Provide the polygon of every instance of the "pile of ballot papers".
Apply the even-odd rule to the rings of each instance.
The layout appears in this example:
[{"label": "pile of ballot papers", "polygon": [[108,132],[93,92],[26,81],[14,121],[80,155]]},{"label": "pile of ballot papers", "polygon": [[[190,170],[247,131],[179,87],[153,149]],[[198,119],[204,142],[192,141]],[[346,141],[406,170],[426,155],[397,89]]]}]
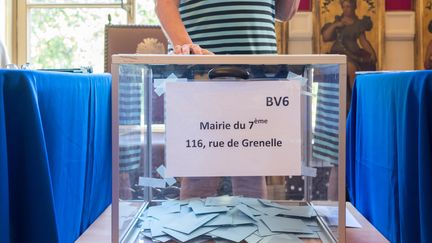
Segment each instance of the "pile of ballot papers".
[{"label": "pile of ballot papers", "polygon": [[303,239],[323,239],[323,235],[317,222],[315,210],[310,206],[287,206],[263,199],[230,196],[210,197],[205,199],[175,200],[166,201],[156,206],[148,207],[140,217],[141,236],[149,238],[154,242],[205,242],[211,240],[215,242],[234,242],[263,243],[270,242],[274,243],[283,242],[303,242]]}]

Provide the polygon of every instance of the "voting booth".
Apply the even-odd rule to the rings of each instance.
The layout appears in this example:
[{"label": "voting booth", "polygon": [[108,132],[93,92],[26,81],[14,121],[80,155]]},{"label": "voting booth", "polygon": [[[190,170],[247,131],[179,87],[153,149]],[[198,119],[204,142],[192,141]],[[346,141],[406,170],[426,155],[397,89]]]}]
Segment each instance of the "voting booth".
[{"label": "voting booth", "polygon": [[112,153],[113,157],[112,242],[216,242],[221,241],[238,242],[345,242],[345,173],[346,57],[337,55],[227,55],[201,56],[197,55],[114,55],[112,69]]}]

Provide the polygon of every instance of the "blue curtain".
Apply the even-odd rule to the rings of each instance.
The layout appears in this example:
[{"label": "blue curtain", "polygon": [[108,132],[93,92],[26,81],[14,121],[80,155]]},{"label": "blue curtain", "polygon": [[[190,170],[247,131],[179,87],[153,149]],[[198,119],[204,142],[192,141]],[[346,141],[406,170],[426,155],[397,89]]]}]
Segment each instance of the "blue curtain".
[{"label": "blue curtain", "polygon": [[415,242],[432,242],[432,71],[407,72],[372,74],[365,74],[357,77],[353,93],[351,108],[347,123],[347,184],[350,198],[358,210],[388,239],[392,242],[410,243]]},{"label": "blue curtain", "polygon": [[111,79],[109,75],[76,74],[19,70],[0,70],[0,204],[0,238],[2,242],[73,242],[100,214],[111,203]]}]

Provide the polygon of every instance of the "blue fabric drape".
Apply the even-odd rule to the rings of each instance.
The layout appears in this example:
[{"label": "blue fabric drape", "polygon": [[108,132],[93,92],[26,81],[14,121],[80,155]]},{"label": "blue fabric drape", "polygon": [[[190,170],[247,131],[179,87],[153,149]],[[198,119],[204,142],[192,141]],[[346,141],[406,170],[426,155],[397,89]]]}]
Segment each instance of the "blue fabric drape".
[{"label": "blue fabric drape", "polygon": [[354,87],[351,108],[347,123],[347,181],[348,191],[351,200],[359,211],[387,238],[392,242],[432,242],[432,71],[407,72],[372,74],[366,74],[358,76]]},{"label": "blue fabric drape", "polygon": [[3,94],[3,90],[4,78],[0,75],[0,93],[1,97],[0,102],[0,239],[2,239],[6,242],[10,242],[10,238],[9,215],[9,199],[8,189],[9,185],[8,180],[8,172],[7,155],[6,138],[5,115],[4,109]]},{"label": "blue fabric drape", "polygon": [[74,242],[111,202],[111,79],[109,75],[96,75],[16,70],[0,70],[0,153],[0,224],[0,238],[2,242]]}]

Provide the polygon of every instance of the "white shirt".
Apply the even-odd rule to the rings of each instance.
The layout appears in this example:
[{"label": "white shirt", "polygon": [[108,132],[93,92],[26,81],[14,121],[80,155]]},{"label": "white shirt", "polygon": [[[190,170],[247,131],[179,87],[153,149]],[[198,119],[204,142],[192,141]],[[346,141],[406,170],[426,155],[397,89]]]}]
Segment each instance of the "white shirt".
[{"label": "white shirt", "polygon": [[4,45],[0,39],[0,68],[2,68],[6,67],[6,65],[10,63],[9,57],[7,53],[7,51]]}]

